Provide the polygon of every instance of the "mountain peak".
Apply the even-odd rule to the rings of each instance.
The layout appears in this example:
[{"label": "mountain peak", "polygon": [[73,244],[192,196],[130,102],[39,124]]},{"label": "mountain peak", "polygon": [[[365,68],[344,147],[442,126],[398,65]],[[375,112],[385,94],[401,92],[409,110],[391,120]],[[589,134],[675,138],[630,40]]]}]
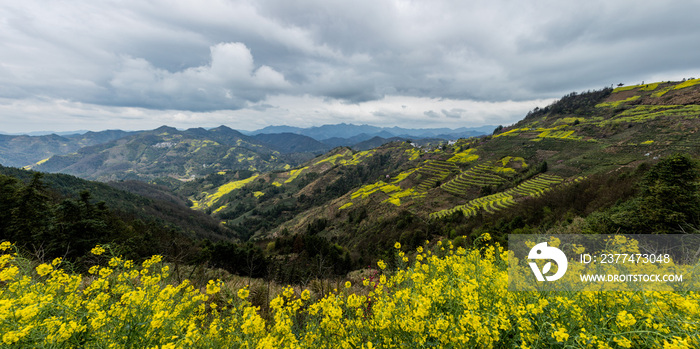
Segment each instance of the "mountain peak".
[{"label": "mountain peak", "polygon": [[176,128],[165,125],[163,125],[153,130],[155,132],[178,132],[178,130]]}]

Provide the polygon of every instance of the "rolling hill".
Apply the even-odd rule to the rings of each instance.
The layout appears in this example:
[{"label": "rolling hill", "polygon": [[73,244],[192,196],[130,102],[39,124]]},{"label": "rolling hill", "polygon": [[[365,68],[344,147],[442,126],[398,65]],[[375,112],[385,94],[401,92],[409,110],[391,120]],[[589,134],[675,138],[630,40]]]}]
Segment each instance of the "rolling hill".
[{"label": "rolling hill", "polygon": [[681,153],[696,159],[700,156],[700,104],[700,84],[691,80],[684,82],[667,82],[569,94],[550,106],[535,109],[515,125],[499,129],[489,137],[462,139],[453,144],[429,147],[415,147],[405,142],[394,142],[365,152],[339,148],[295,168],[280,172],[256,173],[252,181],[238,179],[197,192],[191,188],[189,194],[197,209],[204,210],[223,221],[242,236],[263,245],[274,242],[269,252],[293,258],[312,258],[284,247],[303,237],[312,236],[338,246],[338,254],[347,254],[358,263],[390,252],[394,240],[411,247],[436,234],[451,237],[462,235],[471,236],[486,231],[502,238],[509,231],[531,232],[535,229],[562,229],[574,222],[585,225],[569,229],[592,229],[592,222],[580,223],[594,212],[604,212],[619,203],[629,201],[640,195],[639,184],[650,167],[673,154]]},{"label": "rolling hill", "polygon": [[108,130],[99,132],[87,132],[82,134],[60,135],[53,134],[37,136],[19,135],[0,135],[0,164],[11,167],[30,167],[35,166],[38,162],[42,162],[54,155],[61,155],[74,152],[83,147],[90,146],[107,142],[127,136],[134,133],[118,130]]},{"label": "rolling hill", "polygon": [[245,169],[255,171],[269,171],[297,164],[312,157],[312,154],[282,154],[257,140],[227,127],[223,126],[208,130],[197,128],[180,131],[174,128],[164,126],[154,130],[141,132],[109,142],[79,149],[76,153],[53,157],[32,168],[40,171],[72,174],[84,178],[104,181],[115,180],[136,179],[147,180],[160,177],[168,177],[180,180],[190,180],[198,176],[224,171]]},{"label": "rolling hill", "polygon": [[[102,144],[82,148],[74,154],[56,156],[35,167],[41,171],[70,173],[104,181],[117,180],[112,186],[178,206],[183,217],[190,215],[188,207],[229,229],[235,242],[201,244],[200,250],[215,265],[240,273],[241,266],[226,259],[227,254],[262,261],[255,274],[268,276],[282,282],[299,282],[303,279],[341,275],[377,259],[391,256],[396,241],[410,249],[441,235],[464,244],[487,232],[503,243],[507,233],[564,232],[592,233],[609,232],[675,232],[698,227],[700,220],[700,197],[696,189],[678,190],[697,187],[698,170],[693,162],[700,158],[700,79],[693,79],[572,93],[543,108],[536,108],[514,125],[496,128],[492,135],[447,142],[436,140],[410,142],[402,139],[368,138],[362,150],[340,146],[322,154],[323,144],[309,136],[294,133],[248,136],[226,127],[180,131],[168,127],[137,133]],[[347,136],[332,128],[319,128],[316,136]],[[166,187],[125,180],[132,179],[160,183]],[[683,204],[674,203],[673,197],[683,197]],[[186,224],[172,216],[175,225]],[[680,178],[669,184],[676,172]]]}]

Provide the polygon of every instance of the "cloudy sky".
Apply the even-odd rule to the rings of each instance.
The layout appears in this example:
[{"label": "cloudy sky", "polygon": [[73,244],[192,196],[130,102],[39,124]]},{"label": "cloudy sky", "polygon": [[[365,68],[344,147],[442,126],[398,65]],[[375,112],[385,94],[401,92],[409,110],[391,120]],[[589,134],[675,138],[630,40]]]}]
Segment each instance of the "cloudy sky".
[{"label": "cloudy sky", "polygon": [[621,82],[629,84],[700,76],[700,1],[545,1],[535,0],[437,1],[367,0],[341,1],[319,0],[298,1],[90,0],[24,0],[0,2],[0,132],[124,129],[149,129],[165,124],[181,128],[225,125],[247,131],[270,125],[311,126],[343,122],[381,126],[428,127],[463,127],[514,123],[535,106],[543,107],[568,92],[595,89]]}]

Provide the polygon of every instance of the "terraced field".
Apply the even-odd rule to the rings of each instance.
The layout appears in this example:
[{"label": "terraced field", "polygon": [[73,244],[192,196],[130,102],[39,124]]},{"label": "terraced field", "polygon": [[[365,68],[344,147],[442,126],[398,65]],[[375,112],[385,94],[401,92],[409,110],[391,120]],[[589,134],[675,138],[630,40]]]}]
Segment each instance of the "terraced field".
[{"label": "terraced field", "polygon": [[491,214],[495,212],[512,206],[516,204],[516,199],[523,197],[537,197],[563,181],[561,177],[555,175],[545,174],[541,174],[536,177],[526,181],[515,187],[505,191],[471,200],[465,204],[456,206],[452,208],[439,211],[430,214],[430,219],[438,219],[461,211],[465,216],[469,217],[477,214],[480,209],[487,213]]},{"label": "terraced field", "polygon": [[442,185],[441,188],[446,191],[456,195],[462,195],[470,187],[475,186],[479,187],[493,185],[498,185],[506,181],[505,179],[495,174],[496,169],[493,165],[493,162],[486,162],[472,167],[461,173],[453,179]]},{"label": "terraced field", "polygon": [[439,160],[429,160],[416,171],[422,176],[419,184],[416,187],[416,191],[421,192],[425,192],[434,187],[440,182],[447,178],[452,171],[456,171],[460,169],[452,162]]}]

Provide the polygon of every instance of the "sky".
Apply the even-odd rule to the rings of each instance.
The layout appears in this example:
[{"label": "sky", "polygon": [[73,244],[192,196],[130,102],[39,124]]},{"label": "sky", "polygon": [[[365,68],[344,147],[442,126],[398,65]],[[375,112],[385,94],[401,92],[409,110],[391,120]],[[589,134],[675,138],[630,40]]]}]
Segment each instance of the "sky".
[{"label": "sky", "polygon": [[165,125],[181,128],[225,126],[248,131],[271,125],[310,126],[345,123],[422,128],[445,127],[453,128],[513,124],[534,108],[546,106],[567,93],[601,88],[619,83],[632,84],[700,77],[700,26],[698,1],[551,1],[481,0],[463,1],[308,0],[206,1],[182,0],[71,0],[61,1],[27,0],[0,2],[0,133],[115,129],[132,130],[150,129]]}]

